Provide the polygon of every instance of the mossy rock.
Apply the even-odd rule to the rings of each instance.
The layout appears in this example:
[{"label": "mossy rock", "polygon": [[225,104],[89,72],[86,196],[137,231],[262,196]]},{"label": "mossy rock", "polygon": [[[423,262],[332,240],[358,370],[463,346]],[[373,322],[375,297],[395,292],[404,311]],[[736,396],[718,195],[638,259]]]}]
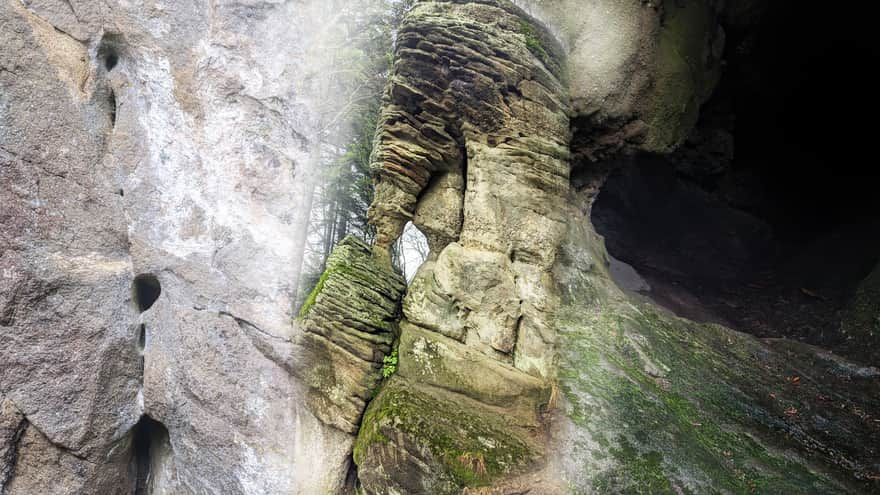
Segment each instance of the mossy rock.
[{"label": "mossy rock", "polygon": [[877,493],[880,465],[880,389],[880,375],[875,368],[862,368],[814,347],[788,341],[763,341],[718,325],[693,323],[621,292],[608,277],[603,265],[576,262],[605,259],[604,247],[586,220],[573,226],[563,265],[566,300],[558,322],[561,333],[559,381],[566,403],[557,426],[568,433],[556,459],[573,493],[649,493],[653,494],[770,493],[802,494]]},{"label": "mossy rock", "polygon": [[296,341],[302,353],[293,372],[308,386],[306,400],[312,413],[324,423],[350,433],[356,433],[364,409],[382,375],[381,367],[385,356],[390,353],[397,331],[396,325],[400,315],[400,300],[406,285],[403,278],[388,265],[374,257],[370,246],[356,237],[350,236],[339,243],[328,258],[327,268],[303,308],[299,322],[304,332]]},{"label": "mossy rock", "polygon": [[683,142],[697,121],[701,105],[711,94],[720,77],[720,65],[710,53],[710,37],[715,34],[715,14],[709,3],[702,0],[687,0],[680,2],[669,2],[665,4],[666,10],[660,30],[660,38],[657,46],[655,84],[646,99],[644,114],[647,118],[648,132],[644,145],[645,149],[656,152],[669,152]]},{"label": "mossy rock", "polygon": [[495,480],[515,473],[528,466],[542,455],[541,449],[526,430],[513,428],[502,412],[462,396],[439,389],[419,386],[396,376],[388,381],[367,409],[354,449],[354,460],[358,467],[359,479],[368,493],[445,494],[458,494],[466,487],[487,486]]}]

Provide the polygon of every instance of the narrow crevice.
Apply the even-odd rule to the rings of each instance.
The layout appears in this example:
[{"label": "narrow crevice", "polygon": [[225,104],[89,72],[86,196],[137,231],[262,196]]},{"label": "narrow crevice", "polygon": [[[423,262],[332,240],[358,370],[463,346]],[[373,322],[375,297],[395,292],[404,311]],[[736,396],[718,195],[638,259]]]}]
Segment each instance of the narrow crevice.
[{"label": "narrow crevice", "polygon": [[139,364],[139,374],[142,387],[143,386],[146,368],[145,365],[145,357],[146,335],[146,328],[145,324],[140,324],[138,327],[138,331],[137,348]]},{"label": "narrow crevice", "polygon": [[161,293],[161,286],[159,281],[155,275],[151,274],[141,274],[135,277],[133,284],[133,298],[136,305],[140,312],[144,312],[151,308]]},{"label": "narrow crevice", "polygon": [[111,127],[115,127],[116,123],[117,111],[117,102],[114,91],[111,88],[109,91],[108,101],[109,115],[111,123]]},{"label": "narrow crevice", "polygon": [[358,476],[357,467],[353,459],[353,454],[349,454],[347,462],[348,462],[348,470],[345,481],[346,493],[358,494],[363,493]]},{"label": "narrow crevice", "polygon": [[10,440],[10,446],[7,450],[0,466],[0,495],[6,495],[10,480],[12,480],[18,458],[20,442],[29,424],[28,420],[23,416]]}]

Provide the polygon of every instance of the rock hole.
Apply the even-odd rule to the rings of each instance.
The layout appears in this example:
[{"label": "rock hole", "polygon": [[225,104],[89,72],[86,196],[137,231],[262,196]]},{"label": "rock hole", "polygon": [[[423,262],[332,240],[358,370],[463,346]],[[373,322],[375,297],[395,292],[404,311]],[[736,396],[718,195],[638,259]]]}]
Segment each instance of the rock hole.
[{"label": "rock hole", "polygon": [[114,53],[109,53],[105,55],[104,62],[105,67],[108,72],[113,70],[116,66],[118,62],[118,56]]},{"label": "rock hole", "polygon": [[97,57],[103,63],[104,69],[108,72],[112,71],[118,64],[120,60],[120,50],[123,45],[123,40],[118,34],[110,33],[105,33],[101,40],[97,53]]},{"label": "rock hole", "polygon": [[140,324],[138,331],[138,349],[141,353],[144,351],[145,347],[146,331],[145,324]]},{"label": "rock hole", "polygon": [[140,312],[147,311],[155,302],[161,293],[161,287],[159,281],[154,274],[141,274],[135,277],[133,285],[133,295],[134,301]]},{"label": "rock hole", "polygon": [[409,284],[413,279],[420,266],[427,260],[430,250],[426,236],[411,222],[407,222],[400,237],[395,243],[393,249],[393,260],[395,265],[403,274]]},{"label": "rock hole", "polygon": [[169,434],[164,425],[144,414],[133,429],[133,445],[131,463],[131,469],[134,474],[134,495],[147,495],[153,492],[156,477],[160,474],[162,464],[170,457],[171,447]]}]

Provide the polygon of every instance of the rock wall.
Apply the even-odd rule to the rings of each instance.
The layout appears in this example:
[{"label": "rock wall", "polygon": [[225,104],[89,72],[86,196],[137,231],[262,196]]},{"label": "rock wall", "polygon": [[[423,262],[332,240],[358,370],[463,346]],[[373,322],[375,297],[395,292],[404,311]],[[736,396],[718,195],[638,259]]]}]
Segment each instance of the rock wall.
[{"label": "rock wall", "polygon": [[[341,46],[353,47],[342,15],[349,10],[368,17],[378,2],[125,2],[0,0],[0,195],[0,427],[0,491],[6,494],[61,493],[135,493],[146,468],[153,474],[149,493],[335,493],[346,481],[352,438],[316,420],[305,405],[305,392],[291,373],[298,329],[292,311],[304,217],[322,130],[346,102],[340,93],[345,77],[324,78],[339,60],[327,55]],[[134,290],[138,274],[159,288]]]}]

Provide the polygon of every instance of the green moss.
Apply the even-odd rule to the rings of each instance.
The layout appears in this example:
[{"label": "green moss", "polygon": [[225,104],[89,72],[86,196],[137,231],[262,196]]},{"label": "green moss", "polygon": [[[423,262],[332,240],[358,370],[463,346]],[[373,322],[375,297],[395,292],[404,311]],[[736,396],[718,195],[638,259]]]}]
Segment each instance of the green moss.
[{"label": "green moss", "polygon": [[[584,447],[580,454],[597,474],[591,479],[597,492],[632,493],[812,493],[840,493],[840,486],[825,475],[815,472],[808,462],[784,451],[790,448],[792,438],[774,438],[773,430],[787,429],[792,437],[799,431],[785,423],[783,409],[801,399],[796,396],[784,397],[779,393],[777,409],[765,409],[768,390],[785,390],[785,378],[796,371],[781,369],[781,374],[755,378],[758,363],[756,357],[768,351],[752,338],[716,325],[701,325],[671,317],[647,305],[633,306],[605,299],[598,308],[570,307],[564,312],[561,381],[561,389],[572,406],[569,415],[613,461],[598,457]],[[781,444],[779,448],[768,447],[768,442]]]},{"label": "green moss", "polygon": [[315,303],[317,297],[321,293],[328,278],[332,275],[333,271],[331,268],[323,272],[316,285],[303,304],[300,310],[298,317],[300,319],[305,318]]},{"label": "green moss", "polygon": [[[371,247],[355,236],[348,236],[335,247],[327,261],[327,266],[301,308],[298,315],[299,320],[305,319],[314,308],[320,295],[329,289],[332,293],[332,298],[337,305],[347,305],[357,317],[377,328],[392,331],[393,327],[384,311],[395,312],[394,308],[387,307],[387,301],[397,301],[405,289],[405,283],[402,276],[373,258]],[[378,311],[383,314],[374,314]]]},{"label": "green moss", "polygon": [[[388,382],[367,409],[354,449],[355,464],[362,464],[367,455],[381,455],[372,448],[377,444],[389,444],[389,436],[406,445],[395,445],[393,449],[409,452],[427,452],[431,457],[422,461],[434,464],[432,476],[450,478],[459,486],[484,486],[501,476],[510,473],[532,460],[534,453],[527,441],[519,437],[494,414],[481,414],[475,407],[462,404],[453,397],[446,397],[442,391],[427,393],[415,390],[406,381],[395,377]],[[394,463],[382,462],[383,468],[388,469]],[[386,436],[386,431],[394,434]]]},{"label": "green moss", "polygon": [[[604,260],[604,245],[586,231],[574,229],[562,260],[566,268],[564,300],[557,325],[560,330],[560,388],[569,404],[565,412],[583,436],[575,440],[570,455],[578,472],[591,473],[580,488],[602,493],[822,493],[871,492],[867,482],[854,480],[866,475],[855,458],[870,462],[877,436],[864,421],[845,412],[839,405],[816,397],[850,393],[864,408],[879,402],[873,389],[859,392],[857,386],[843,391],[848,382],[832,381],[834,362],[819,368],[809,349],[783,349],[778,353],[756,339],[716,324],[699,324],[676,317],[650,304],[632,300],[612,287],[601,264],[573,263],[577,259]],[[836,438],[828,428],[815,426],[815,417],[841,428]],[[794,375],[804,376],[796,387],[789,378]],[[817,369],[811,379],[802,375],[808,369]],[[784,411],[801,411],[792,417]]]},{"label": "green moss", "polygon": [[398,349],[394,348],[391,353],[383,358],[382,377],[387,379],[397,371],[398,357]]},{"label": "green moss", "polygon": [[545,48],[540,35],[531,22],[525,19],[520,19],[520,32],[525,38],[525,47],[546,66],[549,70],[553,71],[560,65],[554,62],[552,57],[550,56]]}]

